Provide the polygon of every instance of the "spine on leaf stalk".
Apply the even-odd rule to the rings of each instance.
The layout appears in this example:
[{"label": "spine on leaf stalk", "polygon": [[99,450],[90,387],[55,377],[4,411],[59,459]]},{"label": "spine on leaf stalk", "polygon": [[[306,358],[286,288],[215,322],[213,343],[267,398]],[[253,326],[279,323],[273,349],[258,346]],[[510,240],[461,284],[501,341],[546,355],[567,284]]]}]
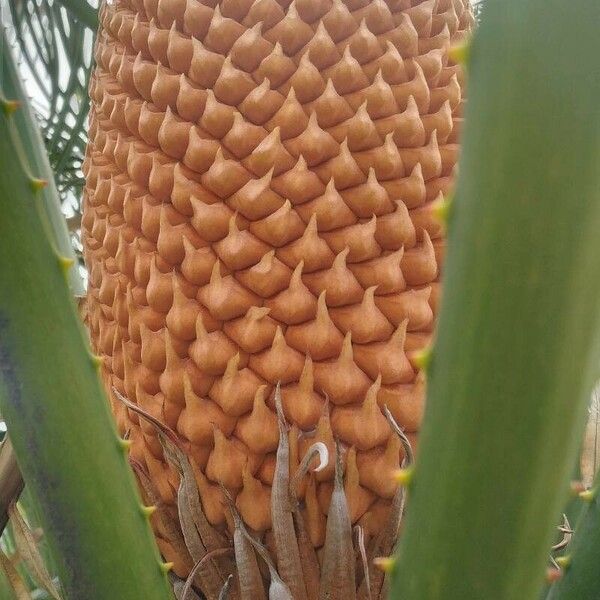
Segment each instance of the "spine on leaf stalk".
[{"label": "spine on leaf stalk", "polygon": [[[475,598],[519,600],[535,598],[542,584],[554,525],[558,520],[582,430],[585,407],[599,365],[600,299],[600,112],[600,79],[597,75],[599,5],[596,0],[576,0],[566,5],[560,0],[510,0],[488,3],[469,54],[469,101],[460,176],[451,220],[443,306],[429,373],[427,413],[411,490],[410,509],[393,576],[393,596],[407,600],[430,598]],[[554,597],[597,597],[597,587],[591,595],[559,595],[570,579],[568,573]],[[598,507],[589,510],[589,520]]]},{"label": "spine on leaf stalk", "polygon": [[597,475],[593,488],[580,493],[580,500],[585,506],[576,527],[575,534],[564,558],[566,559],[560,569],[558,578],[549,591],[546,600],[576,600],[596,597],[600,588],[600,571],[598,567],[598,557],[600,553],[600,498],[599,493],[600,479]]},{"label": "spine on leaf stalk", "polygon": [[[45,182],[40,192],[42,200],[40,204],[49,225],[57,251],[67,259],[76,259],[64,217],[60,209],[60,200],[40,131],[31,108],[23,91],[17,68],[9,50],[9,44],[4,28],[0,26],[0,43],[3,50],[0,54],[0,80],[2,93],[5,98],[4,112],[8,111],[20,133],[20,142],[30,168],[38,180]],[[68,274],[68,281],[73,293],[79,296],[85,292],[83,281],[77,269],[71,269]]]},{"label": "spine on leaf stalk", "polygon": [[53,185],[46,185],[47,163],[38,162],[43,155],[43,148],[30,152],[37,138],[25,95],[18,82],[6,40],[2,38],[4,68],[0,101],[0,155],[3,159],[0,180],[0,395],[0,410],[6,421],[23,476],[42,509],[44,530],[56,560],[66,599],[167,600],[170,596],[169,586],[151,535],[147,514],[139,504],[124,448],[115,432],[98,375],[98,362],[90,353],[66,280],[74,259],[61,253],[53,221],[59,222],[58,201],[54,196],[49,203],[41,195],[53,191]]}]

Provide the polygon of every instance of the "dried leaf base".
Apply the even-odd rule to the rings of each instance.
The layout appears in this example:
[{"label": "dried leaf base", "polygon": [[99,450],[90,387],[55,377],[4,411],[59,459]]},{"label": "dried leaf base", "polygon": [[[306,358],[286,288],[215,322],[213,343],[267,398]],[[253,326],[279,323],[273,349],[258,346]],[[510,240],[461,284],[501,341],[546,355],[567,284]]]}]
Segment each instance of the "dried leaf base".
[{"label": "dried leaf base", "polygon": [[[229,529],[219,530],[211,525],[204,511],[193,467],[176,433],[116,392],[122,401],[156,429],[167,461],[180,477],[177,499],[178,518],[174,518],[168,507],[158,500],[159,496],[142,465],[132,461],[148,504],[156,503],[157,509],[152,517],[155,526],[180,556],[189,556],[194,565],[186,580],[172,574],[174,590],[178,600],[194,600],[200,592],[206,600],[234,599],[247,600],[315,600],[319,599],[368,600],[384,599],[385,593],[385,570],[375,566],[374,559],[390,555],[397,539],[405,500],[404,488],[400,485],[393,496],[387,524],[378,535],[366,540],[362,526],[352,526],[345,486],[344,463],[348,450],[336,440],[335,457],[330,457],[326,446],[321,441],[310,446],[295,473],[290,472],[290,456],[289,431],[281,406],[281,396],[277,387],[276,404],[280,432],[270,507],[272,527],[264,540],[245,525],[232,498],[224,486],[220,487],[226,506]],[[311,542],[298,496],[298,487],[303,484],[309,471],[318,472],[326,468],[331,459],[335,464],[334,484],[328,511],[325,540],[322,549],[316,550]],[[402,445],[404,451],[403,468],[412,463],[412,450],[407,438],[386,409],[386,417]]]}]

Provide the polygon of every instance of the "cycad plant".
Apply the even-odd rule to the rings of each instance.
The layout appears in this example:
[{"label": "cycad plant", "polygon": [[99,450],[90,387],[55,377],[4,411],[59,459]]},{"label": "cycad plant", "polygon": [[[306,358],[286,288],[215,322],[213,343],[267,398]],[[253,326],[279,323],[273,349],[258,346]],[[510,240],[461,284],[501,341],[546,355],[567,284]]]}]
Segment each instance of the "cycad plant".
[{"label": "cycad plant", "polygon": [[[223,485],[247,529],[271,549],[281,578],[296,599],[343,593],[380,596],[383,578],[372,572],[363,581],[354,575],[354,526],[369,564],[374,555],[392,552],[402,505],[392,476],[406,456],[402,437],[396,434],[384,414],[413,437],[420,424],[424,390],[418,355],[430,340],[438,297],[444,230],[432,214],[452,184],[463,104],[461,68],[448,55],[449,46],[460,41],[473,23],[468,3],[458,0],[418,2],[320,1],[207,2],[158,0],[109,3],[102,7],[91,86],[90,142],[85,162],[84,253],[89,270],[88,317],[94,348],[103,358],[103,373],[121,433],[132,439],[132,457],[168,513],[176,514],[177,469],[173,469],[145,412],[171,429],[194,471],[207,524],[222,536],[232,525]],[[183,577],[202,556],[157,526],[158,545]],[[214,573],[197,576],[198,585],[208,598],[217,598],[231,567],[215,559]],[[314,473],[301,464],[314,445],[327,451],[330,463]],[[288,498],[290,483],[297,477],[293,499]]]},{"label": "cycad plant", "polygon": [[[101,273],[91,275],[89,323],[96,348],[104,354],[104,376],[136,473],[156,532],[162,552],[188,580],[173,577],[175,594],[188,600],[200,589],[208,598],[368,598],[385,597],[384,571],[393,574],[391,598],[534,598],[538,593],[577,444],[583,407],[598,357],[598,287],[600,264],[595,237],[600,217],[598,187],[599,123],[592,105],[600,93],[600,80],[574,94],[595,66],[594,3],[578,0],[576,10],[557,1],[492,3],[474,45],[451,56],[468,60],[470,99],[464,156],[454,201],[430,202],[418,239],[426,247],[428,226],[450,231],[445,295],[439,331],[431,352],[416,352],[426,332],[408,331],[403,340],[407,363],[386,351],[361,361],[365,346],[387,342],[355,339],[355,332],[375,332],[374,307],[386,316],[377,288],[355,305],[331,305],[330,290],[354,277],[379,277],[383,271],[351,254],[355,237],[315,294],[307,264],[318,255],[304,239],[294,285],[315,297],[313,318],[270,328],[279,345],[263,364],[282,373],[264,388],[247,384],[263,342],[273,308],[265,302],[242,313],[210,313],[261,295],[241,295],[244,281],[235,258],[254,256],[260,234],[288,231],[290,215],[315,199],[279,205],[271,186],[293,145],[281,134],[274,151],[237,156],[257,138],[220,94],[241,92],[233,58],[223,60],[211,86],[192,85],[181,95],[182,73],[173,74],[171,61],[185,57],[186,23],[199,27],[201,12],[212,11],[204,37],[191,48],[204,58],[194,76],[204,75],[212,45],[205,41],[213,26],[221,27],[211,44],[229,43],[244,22],[242,3],[155,3],[110,5],[100,16],[107,33],[98,40],[99,76],[90,88],[97,103],[86,167],[89,185],[88,257]],[[107,574],[102,589],[87,588],[85,598],[137,598],[156,564],[136,538],[137,554],[130,556],[133,584],[117,589],[107,568],[106,546],[92,541],[98,530],[80,515],[90,501],[87,486],[100,480],[122,477],[124,454],[115,462],[103,410],[98,410],[97,380],[67,382],[58,377],[48,405],[39,382],[54,375],[36,376],[32,365],[44,363],[37,350],[58,347],[63,330],[45,326],[43,337],[31,323],[51,322],[65,305],[65,283],[57,272],[41,227],[32,241],[19,234],[27,223],[39,223],[28,202],[7,205],[0,250],[36,258],[26,275],[2,261],[9,283],[0,296],[0,308],[18,337],[3,337],[3,347],[18,350],[12,363],[28,374],[26,411],[16,410],[10,371],[4,368],[0,398],[26,479],[41,499],[45,473],[62,477],[62,493],[43,503],[49,537],[63,564],[91,579]],[[580,502],[588,502],[570,550],[550,571],[552,598],[594,598],[599,586],[594,561],[598,527],[596,490],[581,490]],[[429,381],[427,416],[414,468],[409,437],[400,429],[410,393],[395,404],[381,390],[415,391],[415,383],[384,381],[382,370],[420,369],[420,386]],[[207,125],[244,131],[237,143],[215,150],[205,175],[193,181],[185,157],[163,162],[157,148],[166,155]],[[76,458],[55,448],[52,461],[35,462],[34,409],[62,418],[65,445],[89,436]],[[239,184],[231,174],[271,160],[261,194],[236,193],[232,210],[225,198],[209,202],[208,183]],[[328,200],[351,210],[377,199],[381,163],[366,172],[365,193],[353,198],[333,175]],[[340,364],[376,378],[363,398],[345,405],[330,387],[356,381],[338,368]],[[362,8],[417,18],[449,6],[443,2],[365,3]],[[98,563],[83,562],[57,525],[65,505],[78,508],[70,524],[85,549],[94,548]],[[308,6],[297,1],[281,7],[285,44],[293,44]],[[101,495],[121,527],[140,527],[126,488],[119,500]],[[308,213],[309,241],[336,239],[330,232],[370,222],[368,215],[323,232],[319,227],[322,212]],[[281,226],[257,227],[244,211],[281,210]],[[305,153],[327,149],[315,108]],[[392,496],[383,518],[364,518],[381,499],[368,501],[374,486]],[[315,434],[300,425],[322,389],[330,396],[316,416]],[[399,553],[391,557],[406,491],[410,510]],[[36,302],[33,314],[23,300],[35,284],[60,297]],[[337,360],[316,355],[347,326]],[[83,392],[88,402],[78,416],[58,398]],[[290,291],[294,270],[285,262],[292,240],[266,250],[290,271]],[[375,233],[360,239],[380,246],[379,260],[395,253],[383,247],[377,224],[386,214],[375,214]],[[264,15],[259,40],[275,3],[254,2],[246,14]],[[365,157],[344,138],[338,144],[360,169]],[[547,59],[566,31],[573,37],[552,65]],[[130,239],[137,223],[143,236],[154,234],[156,249]],[[169,208],[189,201],[190,219],[177,221]],[[213,257],[192,299],[187,272],[197,275]],[[283,314],[303,307],[298,293],[279,306]],[[210,389],[200,393],[198,372],[210,365]],[[320,176],[322,163],[299,160],[303,172]],[[182,106],[203,112],[192,122],[177,119]],[[142,44],[127,74],[128,40]],[[62,572],[68,597],[80,598],[67,569]],[[363,318],[343,320],[343,306],[358,306]],[[110,531],[124,541],[122,557],[134,550],[126,544],[133,531]],[[375,453],[366,441],[386,431],[385,443]],[[338,11],[359,12],[361,2],[334,3]],[[311,344],[300,363],[291,359],[298,343]],[[283,41],[275,55],[280,64],[301,57],[284,52]],[[261,281],[263,293],[277,281],[270,267]],[[431,140],[416,162],[420,167],[436,150]],[[17,183],[29,180],[21,164],[12,162]],[[139,34],[142,13],[151,13],[146,38]],[[74,372],[84,373],[88,366],[70,352]],[[591,116],[585,124],[571,119],[574,108]],[[254,457],[272,453],[270,473]],[[143,141],[128,138],[124,128],[136,125]],[[211,144],[215,133],[196,139],[196,150]],[[134,86],[121,96],[111,77]],[[404,278],[417,298],[424,284]],[[245,412],[233,415],[243,393],[248,398]],[[139,87],[150,95],[136,104],[133,90]],[[17,186],[18,197],[32,198],[27,184]],[[230,354],[230,346],[240,335],[245,347]],[[399,271],[410,273],[416,264],[399,261]],[[298,381],[284,377],[297,362]],[[396,144],[402,166],[410,155]],[[155,150],[143,135],[156,132]],[[155,598],[166,594],[153,578]],[[14,188],[4,180],[2,199]],[[316,30],[330,30],[316,17]],[[189,6],[198,12],[186,21]],[[153,205],[154,193],[166,195]]]}]

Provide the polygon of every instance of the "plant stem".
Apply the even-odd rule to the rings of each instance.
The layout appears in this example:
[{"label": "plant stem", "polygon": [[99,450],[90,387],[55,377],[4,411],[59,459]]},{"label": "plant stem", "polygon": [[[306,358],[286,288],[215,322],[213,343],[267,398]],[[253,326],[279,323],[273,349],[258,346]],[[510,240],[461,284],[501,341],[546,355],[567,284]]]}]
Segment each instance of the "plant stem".
[{"label": "plant stem", "polygon": [[587,405],[600,360],[600,127],[597,24],[600,20],[598,0],[506,0],[488,3],[470,52],[467,124],[453,219],[450,226],[443,304],[429,377],[427,409],[398,561],[393,580],[393,597],[411,600],[475,598],[515,600],[534,598],[541,588],[553,532],[566,498],[568,482],[579,445]]},{"label": "plant stem", "polygon": [[[60,202],[53,175],[38,125],[29,104],[26,100],[27,96],[23,88],[15,62],[10,51],[10,47],[4,26],[0,25],[0,89],[5,97],[9,99],[22,99],[22,104],[19,110],[14,113],[12,117],[20,133],[19,143],[28,160],[31,169],[35,171],[37,177],[47,180],[48,184],[42,192],[43,206],[53,234],[54,242],[61,255],[72,258],[76,258],[72,248],[65,221],[60,209]],[[77,269],[73,269],[69,274],[69,283],[75,295],[82,295],[85,291],[82,279]]]},{"label": "plant stem", "polygon": [[47,212],[59,203],[47,204],[41,194],[42,182],[23,140],[23,120],[15,117],[26,107],[27,99],[19,96],[20,105],[11,104],[4,88],[0,105],[0,263],[0,409],[6,422],[22,473],[41,510],[43,525],[67,598],[93,600],[165,600],[172,596],[145,513],[142,508],[127,461],[126,448],[118,438],[99,377],[99,363],[91,354],[67,282],[67,273],[71,260],[60,255]]}]

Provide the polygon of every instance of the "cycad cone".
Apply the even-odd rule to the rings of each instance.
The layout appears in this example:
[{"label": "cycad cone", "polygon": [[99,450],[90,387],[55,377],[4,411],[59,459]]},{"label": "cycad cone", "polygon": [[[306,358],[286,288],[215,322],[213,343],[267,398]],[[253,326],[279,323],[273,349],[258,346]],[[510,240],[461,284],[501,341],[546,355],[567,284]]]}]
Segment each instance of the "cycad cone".
[{"label": "cycad cone", "polygon": [[[382,529],[396,485],[390,474],[399,467],[403,450],[380,410],[385,404],[406,432],[417,432],[423,409],[423,379],[409,357],[430,340],[439,292],[439,266],[443,249],[442,229],[432,215],[431,203],[449,190],[457,155],[462,103],[460,70],[448,58],[448,47],[472,25],[466,0],[118,0],[103,7],[91,91],[90,142],[84,167],[87,180],[83,227],[86,262],[89,268],[89,320],[95,349],[103,358],[105,382],[175,430],[190,450],[206,515],[213,525],[225,526],[226,518],[219,482],[231,491],[243,519],[250,529],[267,534],[271,526],[270,497],[279,432],[273,401],[274,385],[281,382],[284,412],[289,422],[292,470],[310,444],[321,439],[333,455],[335,438],[345,447],[345,490],[352,522],[362,524],[367,538]],[[119,429],[133,440],[132,458],[145,466],[164,503],[175,503],[178,476],[167,467],[154,428],[113,399]],[[300,491],[307,528],[315,548],[323,545],[333,474],[333,459],[324,471],[308,476]],[[160,548],[181,575],[189,569],[189,558],[177,556],[158,530]]]}]

